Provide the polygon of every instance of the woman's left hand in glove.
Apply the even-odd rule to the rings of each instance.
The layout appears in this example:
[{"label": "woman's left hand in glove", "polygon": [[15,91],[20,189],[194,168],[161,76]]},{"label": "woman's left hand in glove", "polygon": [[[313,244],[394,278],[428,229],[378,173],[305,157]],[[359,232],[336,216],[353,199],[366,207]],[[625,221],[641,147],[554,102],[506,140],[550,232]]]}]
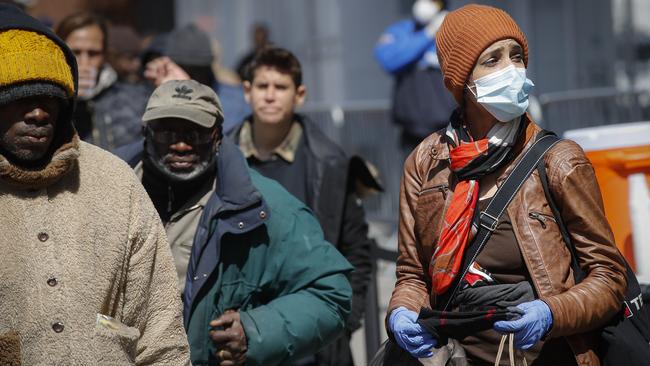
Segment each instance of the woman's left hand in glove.
[{"label": "woman's left hand in glove", "polygon": [[550,329],[553,323],[553,318],[550,309],[546,303],[541,300],[536,300],[517,305],[517,308],[523,310],[524,314],[521,318],[509,321],[499,321],[495,322],[493,327],[497,332],[504,333],[514,333],[515,347],[521,349],[529,349],[543,337]]}]

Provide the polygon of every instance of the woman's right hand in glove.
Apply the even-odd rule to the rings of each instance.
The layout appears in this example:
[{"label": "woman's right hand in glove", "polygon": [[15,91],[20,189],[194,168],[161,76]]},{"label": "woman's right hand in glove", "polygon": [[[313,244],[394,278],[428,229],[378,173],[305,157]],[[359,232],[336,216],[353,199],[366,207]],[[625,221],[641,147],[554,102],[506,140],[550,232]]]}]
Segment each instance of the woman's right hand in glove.
[{"label": "woman's right hand in glove", "polygon": [[410,353],[413,357],[420,358],[426,358],[434,356],[432,350],[438,342],[417,323],[418,314],[403,307],[398,307],[390,313],[389,322],[389,326],[398,345]]}]

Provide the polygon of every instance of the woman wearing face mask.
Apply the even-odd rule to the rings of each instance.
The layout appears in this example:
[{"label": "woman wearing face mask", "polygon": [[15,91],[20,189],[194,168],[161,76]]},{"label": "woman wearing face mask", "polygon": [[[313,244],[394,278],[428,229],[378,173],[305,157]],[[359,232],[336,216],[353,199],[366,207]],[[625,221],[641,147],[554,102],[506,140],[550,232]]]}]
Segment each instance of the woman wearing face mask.
[{"label": "woman wearing face mask", "polygon": [[[415,322],[422,307],[441,309],[436,299],[444,296],[459,272],[464,251],[475,233],[471,224],[541,131],[527,113],[529,91],[534,85],[526,76],[528,45],[525,36],[509,15],[495,7],[468,5],[448,14],[436,36],[437,52],[446,86],[459,105],[446,128],[426,138],[411,154],[405,163],[400,196],[399,255],[397,263],[397,280],[388,309],[387,328],[392,340],[416,358],[427,358],[439,351],[438,340]],[[577,251],[578,261],[587,276],[576,286],[571,270],[571,258],[549,207],[537,172],[533,173],[523,184],[500,219],[496,228],[461,282],[462,288],[451,302],[453,312],[468,301],[468,294],[484,286],[502,286],[519,291],[515,301],[520,319],[494,322],[493,329],[476,332],[459,340],[470,365],[493,365],[502,334],[514,333],[514,345],[531,365],[600,365],[595,349],[596,338],[588,333],[602,326],[619,311],[626,285],[623,260],[616,248],[611,230],[604,215],[602,201],[591,165],[580,148],[573,142],[561,141],[545,154],[544,160],[550,188]],[[489,301],[501,300],[497,287],[488,287]]]}]

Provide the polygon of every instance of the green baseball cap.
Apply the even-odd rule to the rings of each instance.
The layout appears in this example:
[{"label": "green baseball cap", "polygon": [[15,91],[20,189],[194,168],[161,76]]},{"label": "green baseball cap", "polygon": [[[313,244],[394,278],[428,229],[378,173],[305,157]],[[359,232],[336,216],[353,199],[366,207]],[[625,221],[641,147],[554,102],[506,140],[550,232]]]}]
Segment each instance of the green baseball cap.
[{"label": "green baseball cap", "polygon": [[195,123],[203,127],[209,128],[222,123],[224,118],[223,111],[219,98],[211,88],[194,80],[172,80],[164,83],[155,89],[148,102],[142,120],[145,124],[150,121],[166,118],[181,118]]}]

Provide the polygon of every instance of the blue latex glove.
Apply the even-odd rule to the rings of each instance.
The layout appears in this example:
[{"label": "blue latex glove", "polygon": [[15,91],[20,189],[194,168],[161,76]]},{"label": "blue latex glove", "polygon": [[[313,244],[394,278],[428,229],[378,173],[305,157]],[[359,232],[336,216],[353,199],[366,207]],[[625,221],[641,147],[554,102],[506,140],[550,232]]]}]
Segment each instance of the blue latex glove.
[{"label": "blue latex glove", "polygon": [[508,321],[499,321],[495,322],[493,327],[497,332],[504,333],[514,333],[514,347],[525,350],[530,348],[536,343],[548,332],[552,325],[553,319],[550,309],[546,303],[541,300],[535,300],[517,305],[518,308],[524,311],[524,315],[519,319]]},{"label": "blue latex glove", "polygon": [[416,322],[418,314],[403,307],[399,307],[391,312],[389,319],[389,326],[399,346],[406,350],[413,356],[417,358],[427,358],[433,356],[432,348],[437,345],[437,341]]}]

